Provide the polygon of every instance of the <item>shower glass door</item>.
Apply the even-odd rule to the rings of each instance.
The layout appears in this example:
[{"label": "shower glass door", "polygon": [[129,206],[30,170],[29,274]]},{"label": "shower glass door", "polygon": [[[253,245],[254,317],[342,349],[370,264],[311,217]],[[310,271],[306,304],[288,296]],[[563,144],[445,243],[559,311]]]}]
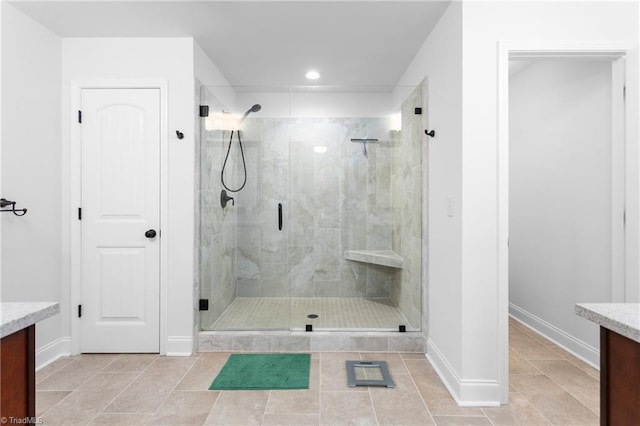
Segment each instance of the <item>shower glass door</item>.
[{"label": "shower glass door", "polygon": [[255,330],[290,329],[288,265],[288,249],[287,245],[289,229],[286,209],[289,204],[288,180],[289,168],[287,126],[282,117],[288,117],[289,105],[289,93],[287,89],[260,88],[236,88],[236,98],[241,111],[255,104],[261,105],[261,111],[248,115],[241,128],[248,177],[246,186],[237,196],[238,203],[237,254],[238,266],[237,295],[244,305],[244,315],[251,320],[245,328]]},{"label": "shower glass door", "polygon": [[[273,125],[275,110],[266,108],[251,112],[242,120],[243,115],[254,105],[259,104],[261,97],[252,96],[256,89],[221,87],[201,87],[200,105],[208,106],[208,117],[200,119],[201,133],[199,148],[199,219],[199,286],[200,298],[208,302],[208,310],[200,311],[200,330],[288,330],[290,326],[289,293],[287,259],[288,227],[279,225],[285,221],[285,208],[288,204],[288,138],[281,135],[283,130]],[[288,91],[270,92],[270,99],[283,103],[288,111]],[[234,200],[228,200],[225,209],[221,205],[222,190]],[[223,168],[226,188],[221,183]]]},{"label": "shower glass door", "polygon": [[[424,87],[298,87],[294,88],[202,87],[200,103],[209,107],[209,117],[200,119],[199,163],[199,289],[201,299],[208,301],[209,309],[200,313],[201,330],[421,330],[422,318],[422,152],[424,124],[421,112]],[[226,193],[233,198],[224,209],[220,206],[221,174],[226,157],[225,178],[233,189],[243,184],[246,165],[246,184],[241,191]],[[235,132],[227,159],[231,131],[253,105],[260,104],[259,111],[249,112],[241,123],[242,152]]]},{"label": "shower glass door", "polygon": [[289,155],[289,277],[291,301],[291,326],[293,330],[368,330],[375,331],[420,330],[422,298],[421,221],[422,214],[421,115],[415,112],[422,107],[422,88],[382,87],[298,87],[291,90],[291,106]]}]

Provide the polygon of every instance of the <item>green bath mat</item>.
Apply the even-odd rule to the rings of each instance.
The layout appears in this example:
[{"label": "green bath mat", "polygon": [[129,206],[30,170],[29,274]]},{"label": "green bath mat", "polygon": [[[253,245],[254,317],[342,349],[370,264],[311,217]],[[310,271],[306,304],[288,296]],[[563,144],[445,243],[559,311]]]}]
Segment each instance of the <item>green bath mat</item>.
[{"label": "green bath mat", "polygon": [[232,354],[210,386],[208,390],[260,390],[283,389],[309,389],[310,354]]}]

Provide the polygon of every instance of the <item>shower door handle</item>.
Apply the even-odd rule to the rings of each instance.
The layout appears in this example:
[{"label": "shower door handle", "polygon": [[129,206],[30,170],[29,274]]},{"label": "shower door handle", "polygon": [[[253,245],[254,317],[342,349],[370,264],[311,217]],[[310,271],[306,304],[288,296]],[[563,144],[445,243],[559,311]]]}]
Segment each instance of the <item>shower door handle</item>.
[{"label": "shower door handle", "polygon": [[280,202],[278,205],[278,227],[281,232],[283,224],[282,209],[282,205]]}]

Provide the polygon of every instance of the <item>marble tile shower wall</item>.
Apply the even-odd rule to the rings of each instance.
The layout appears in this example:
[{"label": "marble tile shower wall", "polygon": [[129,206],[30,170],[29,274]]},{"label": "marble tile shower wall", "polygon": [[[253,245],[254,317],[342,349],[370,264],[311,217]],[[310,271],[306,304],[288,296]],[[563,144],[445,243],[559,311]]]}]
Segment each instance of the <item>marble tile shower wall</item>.
[{"label": "marble tile shower wall", "polygon": [[[390,132],[388,120],[376,118],[275,118],[271,119],[249,118],[242,127],[248,174],[247,187],[237,196],[238,226],[238,296],[351,297],[390,298],[395,270],[345,260],[343,254],[346,249],[390,249],[392,235],[391,184],[391,154],[394,132]],[[351,143],[350,138],[378,138],[379,142],[368,145],[368,158],[364,156],[362,143]],[[282,232],[278,228],[278,203],[282,203],[284,224]],[[317,153],[314,147],[325,147],[327,152]]]},{"label": "marble tile shower wall", "polygon": [[[199,200],[200,206],[199,259],[200,297],[209,300],[209,310],[200,312],[200,328],[209,329],[212,324],[228,307],[236,296],[236,257],[238,213],[235,208],[222,209],[220,203],[221,184],[220,175],[230,132],[221,130],[207,131],[203,127],[200,138],[199,173]],[[202,103],[210,106],[211,111],[221,111],[224,107],[208,89],[202,89]],[[235,167],[228,167],[229,174],[224,174],[234,186],[237,179]],[[232,156],[238,154],[232,150]]]},{"label": "marble tile shower wall", "polygon": [[414,108],[422,106],[422,86],[418,86],[403,103],[401,111],[402,121],[402,130],[399,142],[393,151],[391,171],[391,201],[393,222],[392,231],[392,249],[404,259],[404,267],[394,278],[391,294],[391,298],[398,306],[412,326],[419,328],[421,323],[422,299],[422,212],[422,153],[421,149],[422,133],[422,123],[421,116],[414,113]]}]

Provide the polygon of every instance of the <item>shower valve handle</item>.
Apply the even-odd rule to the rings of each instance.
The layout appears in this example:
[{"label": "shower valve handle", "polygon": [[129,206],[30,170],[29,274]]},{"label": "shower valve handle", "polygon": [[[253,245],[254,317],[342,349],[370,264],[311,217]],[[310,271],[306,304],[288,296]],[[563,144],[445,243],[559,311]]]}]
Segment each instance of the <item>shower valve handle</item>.
[{"label": "shower valve handle", "polygon": [[228,201],[231,201],[232,205],[235,206],[234,198],[229,196],[226,191],[227,190],[222,190],[221,193],[220,198],[220,202],[223,209],[226,208]]}]

